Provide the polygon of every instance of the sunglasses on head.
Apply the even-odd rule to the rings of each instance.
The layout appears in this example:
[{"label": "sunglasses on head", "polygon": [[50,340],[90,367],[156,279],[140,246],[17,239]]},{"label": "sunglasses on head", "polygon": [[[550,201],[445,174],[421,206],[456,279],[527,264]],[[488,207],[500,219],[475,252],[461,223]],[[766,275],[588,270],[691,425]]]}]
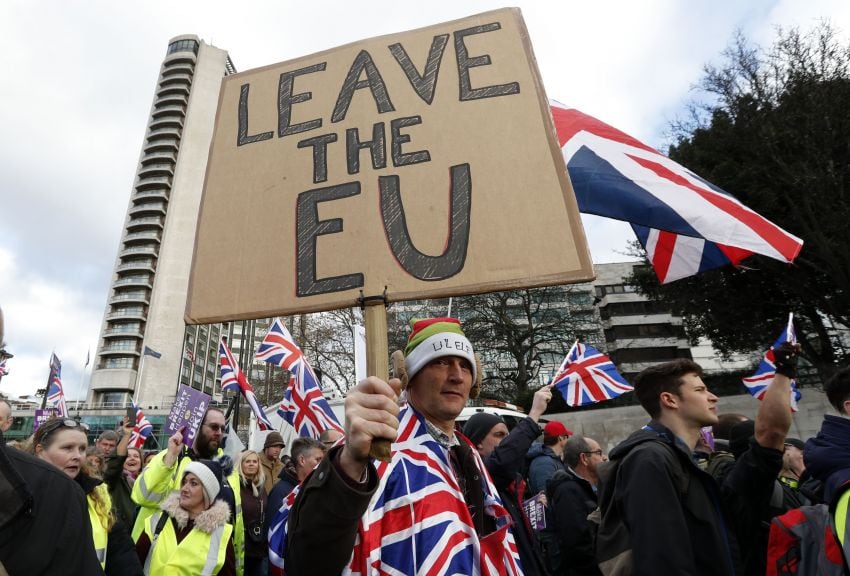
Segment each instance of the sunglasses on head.
[{"label": "sunglasses on head", "polygon": [[89,428],[87,424],[70,419],[52,419],[42,424],[38,431],[43,431],[42,435],[42,439],[46,437],[50,434],[61,428],[73,429],[78,428],[84,432],[88,432]]}]

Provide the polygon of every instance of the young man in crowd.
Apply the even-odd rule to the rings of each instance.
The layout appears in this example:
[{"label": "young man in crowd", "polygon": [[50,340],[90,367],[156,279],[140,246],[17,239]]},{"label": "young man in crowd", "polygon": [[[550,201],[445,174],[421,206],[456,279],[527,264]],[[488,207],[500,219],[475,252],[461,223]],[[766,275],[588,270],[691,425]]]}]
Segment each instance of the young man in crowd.
[{"label": "young man in crowd", "polygon": [[804,461],[807,470],[812,477],[823,483],[823,501],[829,503],[838,487],[850,480],[850,368],[845,368],[836,372],[824,385],[824,390],[830,403],[835,409],[838,415],[825,414],[821,429],[817,435],[806,442],[804,449]]},{"label": "young man in crowd", "polygon": [[285,445],[282,436],[278,431],[273,431],[268,433],[265,439],[263,449],[260,455],[260,464],[265,476],[265,482],[264,486],[266,494],[270,494],[273,487],[283,469],[283,463],[280,458],[280,454]]},{"label": "young man in crowd", "polygon": [[776,376],[768,388],[759,408],[749,449],[735,463],[720,486],[695,464],[692,456],[703,427],[717,424],[717,398],[701,380],[701,366],[689,360],[681,359],[648,368],[638,375],[635,382],[635,395],[653,420],[611,451],[612,467],[607,485],[603,485],[600,502],[603,518],[597,537],[597,554],[601,566],[623,561],[624,557],[614,544],[619,528],[613,520],[606,522],[606,516],[614,506],[622,513],[621,522],[630,535],[631,565],[636,576],[665,573],[674,574],[727,575],[764,573],[764,552],[756,541],[759,526],[765,515],[776,477],[781,467],[784,441],[791,423],[790,398],[790,381],[796,374],[797,347],[786,344],[775,350]]},{"label": "young man in crowd", "polygon": [[531,494],[539,493],[545,490],[547,482],[559,471],[564,470],[563,455],[565,446],[572,433],[562,422],[553,421],[546,424],[543,430],[543,443],[532,446],[527,455],[529,463],[529,490]]}]

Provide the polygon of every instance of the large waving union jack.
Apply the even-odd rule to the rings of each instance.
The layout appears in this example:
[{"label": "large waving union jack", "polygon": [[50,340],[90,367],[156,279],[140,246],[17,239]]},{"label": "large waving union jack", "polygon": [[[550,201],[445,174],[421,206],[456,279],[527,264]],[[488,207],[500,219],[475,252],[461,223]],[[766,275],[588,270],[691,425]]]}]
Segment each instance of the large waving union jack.
[{"label": "large waving union jack", "polygon": [[611,399],[634,389],[618,371],[610,359],[592,346],[576,342],[569,351],[552,382],[570,406],[581,406]]},{"label": "large waving union jack", "polygon": [[792,262],[802,248],[802,241],[750,209],[729,194],[634,138],[592,117],[550,100],[558,138],[581,212],[630,222],[661,282],[665,283],[727,264],[737,265],[746,257],[756,253],[787,262]]},{"label": "large waving union jack", "polygon": [[282,401],[277,413],[294,427],[299,435],[317,438],[326,429],[334,429],[343,432],[341,427],[320,388],[318,378],[282,321],[276,317],[258,350],[255,357],[280,366],[290,372],[291,376]]},{"label": "large waving union jack", "polygon": [[[503,505],[479,455],[472,451],[479,469],[485,501],[484,513],[493,517],[497,527],[496,531],[483,539],[479,539],[461,489],[452,470],[447,450],[438,444],[429,433],[421,416],[408,406],[399,415],[399,435],[394,443],[391,463],[378,463],[379,485],[360,522],[350,563],[343,575],[388,574],[423,574],[517,575],[522,573],[515,541],[509,527],[511,518]],[[297,488],[285,500],[273,521],[269,537],[271,562],[282,569],[285,552],[288,513],[297,495]]]},{"label": "large waving union jack", "polygon": [[[797,343],[796,333],[793,323],[793,313],[791,313],[786,327],[768,351],[766,351],[755,372],[752,376],[743,378],[743,382],[749,393],[760,401],[764,398],[767,389],[775,376],[775,365],[774,350],[786,342]],[[796,380],[792,380],[791,384],[790,401],[792,411],[796,412],[798,408],[797,404],[802,395],[796,385]]]},{"label": "large waving union jack", "polygon": [[221,380],[222,392],[227,391],[232,391],[243,395],[257,418],[258,427],[262,430],[270,430],[274,428],[259,403],[256,397],[252,386],[242,372],[222,337],[219,348]]},{"label": "large waving union jack", "polygon": [[65,399],[61,377],[61,360],[53,353],[50,360],[50,374],[49,379],[50,383],[47,393],[47,401],[52,402],[57,409],[59,417],[67,417],[68,413]]},{"label": "large waving union jack", "polygon": [[146,416],[140,407],[139,408],[134,402],[133,405],[136,409],[136,418],[134,426],[129,439],[128,447],[140,449],[153,431],[152,423],[146,418]]}]

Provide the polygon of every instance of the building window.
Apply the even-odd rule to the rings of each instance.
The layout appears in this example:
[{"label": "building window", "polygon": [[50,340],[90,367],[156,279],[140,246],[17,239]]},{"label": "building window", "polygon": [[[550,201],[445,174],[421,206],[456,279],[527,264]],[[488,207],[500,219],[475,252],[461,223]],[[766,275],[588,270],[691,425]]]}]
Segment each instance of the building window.
[{"label": "building window", "polygon": [[167,55],[169,55],[176,52],[185,51],[193,52],[194,54],[198,54],[198,42],[194,40],[179,40],[169,44],[167,52]]},{"label": "building window", "polygon": [[106,392],[101,394],[100,398],[102,406],[123,406],[125,402],[126,397],[126,393],[122,392]]}]

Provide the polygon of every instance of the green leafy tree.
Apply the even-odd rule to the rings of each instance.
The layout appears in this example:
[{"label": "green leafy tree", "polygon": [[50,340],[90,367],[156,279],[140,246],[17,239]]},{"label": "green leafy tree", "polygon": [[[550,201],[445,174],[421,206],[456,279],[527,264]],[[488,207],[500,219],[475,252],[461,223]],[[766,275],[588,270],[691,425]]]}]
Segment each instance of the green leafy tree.
[{"label": "green leafy tree", "polygon": [[684,316],[690,337],[708,336],[719,351],[726,353],[762,348],[779,333],[793,310],[804,352],[823,375],[830,373],[838,363],[850,362],[846,346],[850,314],[850,146],[850,45],[826,22],[806,34],[793,30],[779,30],[777,40],[768,50],[755,47],[739,34],[724,54],[722,65],[706,67],[700,87],[713,98],[710,104],[693,107],[697,111],[692,122],[675,126],[678,141],[669,150],[670,157],[713,183],[730,192],[748,206],[806,242],[793,266],[764,257],[754,257],[744,262],[750,269],[724,268],[659,287],[650,270],[637,271],[633,280],[643,293],[666,302]]}]

